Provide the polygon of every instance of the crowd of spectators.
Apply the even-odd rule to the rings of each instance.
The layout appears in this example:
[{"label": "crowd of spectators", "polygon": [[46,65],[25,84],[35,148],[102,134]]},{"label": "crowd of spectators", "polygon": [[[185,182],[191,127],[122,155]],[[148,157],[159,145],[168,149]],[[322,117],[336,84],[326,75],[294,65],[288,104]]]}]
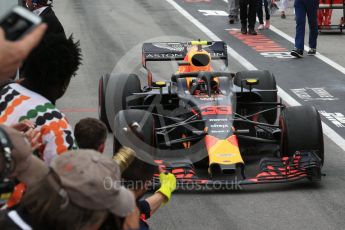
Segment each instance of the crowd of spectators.
[{"label": "crowd of spectators", "polygon": [[[55,105],[57,100],[63,96],[82,62],[81,50],[78,42],[71,36],[67,37],[63,28],[52,8],[52,0],[23,0],[24,5],[32,12],[42,17],[44,23],[18,41],[9,41],[5,39],[4,31],[0,28],[0,194],[0,223],[1,229],[112,229],[149,229],[146,221],[157,209],[170,200],[171,194],[176,189],[176,179],[174,175],[161,171],[153,161],[149,164],[140,160],[135,150],[123,146],[113,157],[104,153],[107,134],[107,127],[100,121],[93,118],[86,118],[79,121],[73,130],[66,117]],[[152,195],[144,198],[155,174],[160,178],[160,188]],[[20,78],[14,81],[11,77],[19,70]],[[145,173],[139,173],[145,165]]]}]

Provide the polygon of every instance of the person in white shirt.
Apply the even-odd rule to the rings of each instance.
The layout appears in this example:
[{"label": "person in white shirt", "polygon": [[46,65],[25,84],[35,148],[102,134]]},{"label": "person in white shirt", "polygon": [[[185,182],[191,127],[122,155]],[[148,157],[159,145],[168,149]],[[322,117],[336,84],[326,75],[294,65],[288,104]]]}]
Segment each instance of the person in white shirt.
[{"label": "person in white shirt", "polygon": [[77,148],[74,137],[73,130],[64,114],[59,111],[55,106],[55,102],[64,95],[71,79],[77,70],[81,62],[81,51],[79,47],[79,42],[74,42],[72,38],[67,39],[63,34],[52,34],[45,36],[40,45],[29,55],[23,66],[22,77],[20,83],[15,83],[9,84],[0,91],[1,104],[0,102],[0,124],[11,125],[15,124],[24,120],[29,120],[36,125],[35,131],[39,132],[42,135],[40,141],[42,144],[37,153],[48,165],[52,158],[69,150]]}]

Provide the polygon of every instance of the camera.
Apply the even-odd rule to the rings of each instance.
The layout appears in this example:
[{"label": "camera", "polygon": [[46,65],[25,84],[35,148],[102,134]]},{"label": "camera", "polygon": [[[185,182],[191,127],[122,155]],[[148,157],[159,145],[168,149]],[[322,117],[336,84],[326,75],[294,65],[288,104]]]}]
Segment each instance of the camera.
[{"label": "camera", "polygon": [[5,33],[5,38],[8,40],[13,41],[17,40],[21,38],[26,34],[33,30],[36,27],[42,22],[42,19],[38,16],[29,11],[23,7],[17,6],[16,6],[6,14],[0,20],[0,27],[2,27]]},{"label": "camera", "polygon": [[13,169],[12,152],[13,146],[10,139],[5,131],[0,126],[0,206],[3,205],[6,201],[8,194],[10,194],[13,190],[15,185],[14,181],[9,178],[10,174],[11,174]]}]

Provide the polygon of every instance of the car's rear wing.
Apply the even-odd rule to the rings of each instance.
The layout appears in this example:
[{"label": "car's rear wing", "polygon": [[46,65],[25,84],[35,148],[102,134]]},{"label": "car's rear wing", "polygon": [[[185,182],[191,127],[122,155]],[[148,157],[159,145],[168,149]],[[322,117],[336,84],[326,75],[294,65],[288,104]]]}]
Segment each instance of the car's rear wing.
[{"label": "car's rear wing", "polygon": [[[192,44],[189,42],[155,42],[153,43],[144,43],[142,47],[142,54],[143,58],[142,63],[145,68],[148,61],[178,61],[183,60],[186,55],[188,51],[187,48]],[[227,50],[227,46],[225,42],[221,41],[214,41],[210,42],[207,42],[207,45],[203,45],[203,49],[210,53],[212,60],[220,59],[227,60]]]}]

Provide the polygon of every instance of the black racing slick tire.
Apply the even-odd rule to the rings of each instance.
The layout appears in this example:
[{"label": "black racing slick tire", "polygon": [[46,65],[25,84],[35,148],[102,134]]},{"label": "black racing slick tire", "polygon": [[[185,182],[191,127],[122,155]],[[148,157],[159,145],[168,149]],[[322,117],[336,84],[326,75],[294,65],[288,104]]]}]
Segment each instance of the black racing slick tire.
[{"label": "black racing slick tire", "polygon": [[280,146],[282,156],[292,156],[296,151],[311,150],[315,151],[323,164],[324,160],[324,149],[323,134],[321,120],[320,115],[314,106],[294,106],[285,108],[281,113],[279,121],[281,129],[281,148]]},{"label": "black racing slick tire", "polygon": [[140,80],[138,76],[134,74],[130,74],[128,75],[124,75],[127,77],[123,77],[119,78],[118,87],[123,86],[123,88],[118,89],[118,92],[116,88],[115,91],[117,96],[115,100],[114,99],[115,110],[115,114],[116,114],[121,110],[127,109],[126,108],[126,104],[127,106],[126,99],[127,97],[132,95],[134,93],[140,93],[141,91],[141,85]]},{"label": "black racing slick tire", "polygon": [[99,118],[106,126],[109,132],[110,131],[111,133],[111,128],[107,117],[106,110],[105,101],[106,89],[109,78],[109,74],[108,74],[101,76],[101,78],[99,79],[98,98],[98,112]]},{"label": "black racing slick tire", "polygon": [[150,148],[154,146],[155,138],[154,123],[154,119],[151,113],[143,110],[132,109],[130,110],[125,110],[119,111],[115,118],[115,122],[114,123],[117,127],[114,133],[113,152],[116,153],[121,148],[124,141],[121,141],[121,137],[127,136],[124,132],[124,126],[132,133],[137,137],[135,141],[125,140],[126,141],[130,141],[125,145],[134,149],[139,148],[147,152],[152,152]]},{"label": "black racing slick tire", "polygon": [[118,75],[111,75],[108,82],[107,90],[106,95],[106,99],[107,115],[110,126],[113,132],[116,127],[114,127],[114,119],[119,111],[127,109],[127,104],[132,105],[140,105],[142,99],[136,99],[131,101],[127,103],[127,98],[135,93],[139,93],[142,92],[141,87],[140,80],[137,75],[133,74],[120,74]]},{"label": "black racing slick tire", "polygon": [[[252,71],[245,71],[237,72],[234,78],[234,84],[240,87],[242,83],[243,87],[244,88],[249,89],[249,86],[244,83],[243,80],[248,79],[258,79],[259,83],[258,84],[253,86],[253,88],[257,89],[266,90],[275,90],[275,92],[258,92],[262,102],[277,102],[278,97],[277,94],[277,89],[275,77],[272,73],[266,70],[256,70]],[[279,110],[276,109],[263,113],[263,116],[269,124],[273,124],[276,122],[277,118],[278,111]],[[276,107],[275,105],[273,106],[266,106],[261,109],[267,109]]]}]

